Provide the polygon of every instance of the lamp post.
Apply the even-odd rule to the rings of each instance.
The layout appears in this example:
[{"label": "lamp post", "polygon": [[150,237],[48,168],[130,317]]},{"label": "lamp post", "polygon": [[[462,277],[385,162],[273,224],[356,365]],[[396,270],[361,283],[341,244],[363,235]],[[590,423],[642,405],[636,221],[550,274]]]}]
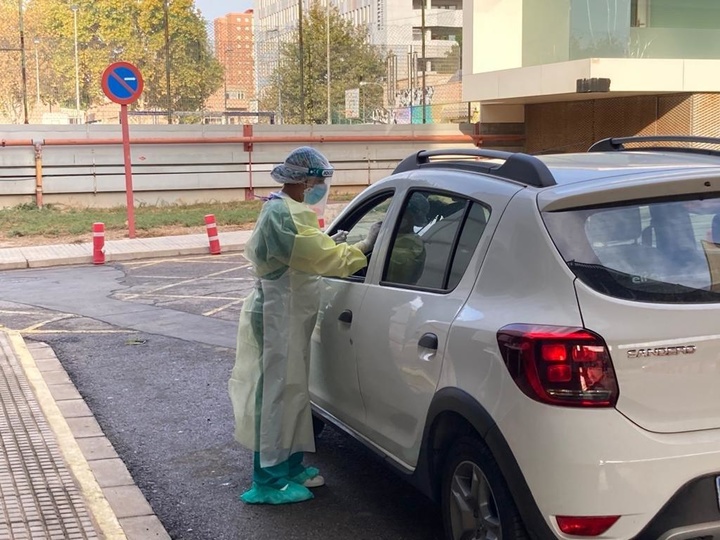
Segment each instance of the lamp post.
[{"label": "lamp post", "polygon": [[164,16],[164,30],[165,64],[165,77],[167,100],[167,114],[168,124],[172,124],[172,112],[173,106],[171,95],[171,81],[170,77],[171,73],[170,66],[171,66],[170,49],[169,22],[169,0],[164,0],[163,4]]},{"label": "lamp post", "polygon": [[422,37],[421,45],[422,67],[422,123],[426,124],[426,71],[427,67],[426,52],[426,20],[425,16],[426,4],[426,0],[422,0],[421,9],[421,27]]},{"label": "lamp post", "polygon": [[77,14],[79,9],[77,5],[72,5],[71,10],[73,11],[74,29],[74,51],[75,73],[75,82],[76,104],[76,123],[79,123],[80,119],[80,102],[79,79],[79,71],[78,48]]},{"label": "lamp post", "polygon": [[[275,50],[273,62],[270,62],[270,55],[267,55],[265,65],[265,74],[268,74],[269,70],[274,70],[275,80],[274,82],[278,100],[275,118],[276,118],[276,123],[282,124],[282,91],[281,89],[282,81],[280,65],[280,58],[281,54],[280,47],[280,31],[278,27],[275,27],[267,30],[266,34],[274,36],[275,44]],[[265,82],[266,78],[264,74],[263,79],[263,85]],[[266,76],[269,80],[271,74]]]},{"label": "lamp post", "polygon": [[326,0],[326,56],[327,86],[327,124],[332,124],[331,101],[331,81],[330,58],[330,0]]},{"label": "lamp post", "polygon": [[38,46],[41,40],[36,36],[33,41],[35,46],[35,51],[34,49],[35,54],[36,72],[36,97],[37,105],[39,106],[41,102],[40,87],[39,62]]},{"label": "lamp post", "polygon": [[304,68],[304,56],[305,58],[303,39],[303,4],[304,0],[298,0],[298,45],[300,65],[300,123],[305,124],[305,91]]},{"label": "lamp post", "polygon": [[228,123],[228,115],[227,117],[228,109],[228,87],[227,82],[229,73],[228,62],[230,54],[232,48],[228,46],[225,47],[224,66],[224,78],[223,76],[224,84],[224,109],[223,114],[225,121],[224,123]]}]

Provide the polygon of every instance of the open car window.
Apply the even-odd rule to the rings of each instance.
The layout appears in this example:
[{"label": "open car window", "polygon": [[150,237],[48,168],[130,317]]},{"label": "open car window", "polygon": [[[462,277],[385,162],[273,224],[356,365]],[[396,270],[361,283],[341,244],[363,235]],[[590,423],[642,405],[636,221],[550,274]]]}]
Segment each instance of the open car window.
[{"label": "open car window", "polygon": [[[351,245],[362,241],[367,235],[371,226],[375,223],[381,221],[385,221],[387,213],[392,201],[394,192],[388,191],[377,195],[358,208],[353,212],[344,218],[330,233],[331,234],[340,230],[344,230],[348,232],[347,243]],[[363,268],[349,278],[358,281],[364,281],[367,268]],[[370,253],[368,258],[372,258],[372,253]]]}]

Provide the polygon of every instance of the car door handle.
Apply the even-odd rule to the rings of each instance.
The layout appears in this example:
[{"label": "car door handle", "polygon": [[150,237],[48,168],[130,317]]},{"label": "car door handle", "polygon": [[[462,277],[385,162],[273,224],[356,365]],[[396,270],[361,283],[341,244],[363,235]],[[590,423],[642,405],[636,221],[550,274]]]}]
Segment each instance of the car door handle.
[{"label": "car door handle", "polygon": [[339,315],[338,320],[344,323],[350,324],[351,323],[353,318],[353,314],[351,310],[345,310]]},{"label": "car door handle", "polygon": [[432,333],[426,333],[420,338],[419,342],[419,346],[427,349],[438,350],[438,339],[436,335]]}]

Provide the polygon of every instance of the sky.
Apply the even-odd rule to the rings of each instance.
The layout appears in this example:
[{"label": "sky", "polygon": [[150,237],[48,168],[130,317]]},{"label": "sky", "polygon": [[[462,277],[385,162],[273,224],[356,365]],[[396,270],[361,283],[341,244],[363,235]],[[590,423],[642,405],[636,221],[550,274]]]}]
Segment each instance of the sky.
[{"label": "sky", "polygon": [[253,7],[254,2],[251,0],[195,0],[196,7],[200,9],[204,17],[208,22],[212,22],[216,18],[232,12],[241,12]]}]

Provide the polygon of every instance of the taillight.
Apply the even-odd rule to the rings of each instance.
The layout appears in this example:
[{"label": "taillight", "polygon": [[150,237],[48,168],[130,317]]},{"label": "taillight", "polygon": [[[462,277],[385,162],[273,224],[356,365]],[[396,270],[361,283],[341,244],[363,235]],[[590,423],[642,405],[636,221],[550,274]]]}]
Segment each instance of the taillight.
[{"label": "taillight", "polygon": [[615,405],[618,395],[618,386],[609,353],[604,341],[599,335],[583,328],[518,324],[513,324],[504,327],[498,331],[497,338],[501,353],[511,376],[526,395],[540,402],[556,405],[588,407],[609,407]]},{"label": "taillight", "polygon": [[620,516],[589,516],[585,517],[563,516],[556,517],[560,529],[564,534],[579,536],[598,536],[604,533],[613,525],[617,522]]}]

